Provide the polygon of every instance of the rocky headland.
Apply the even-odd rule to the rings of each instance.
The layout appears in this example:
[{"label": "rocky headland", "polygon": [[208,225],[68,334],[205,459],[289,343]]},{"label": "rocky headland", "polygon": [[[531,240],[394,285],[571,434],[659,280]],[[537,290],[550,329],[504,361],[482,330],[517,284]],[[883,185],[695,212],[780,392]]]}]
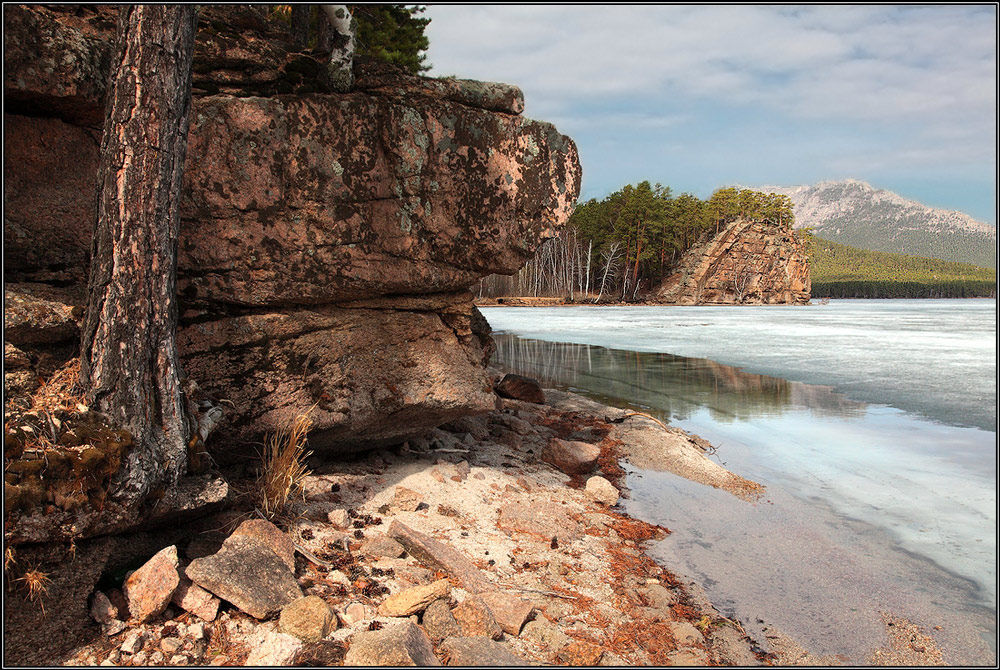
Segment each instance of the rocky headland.
[{"label": "rocky headland", "polygon": [[665,279],[651,299],[659,304],[698,305],[709,304],[809,304],[811,283],[809,263],[804,244],[789,227],[767,222],[739,219],[728,224],[715,236],[685,252],[676,271]]}]

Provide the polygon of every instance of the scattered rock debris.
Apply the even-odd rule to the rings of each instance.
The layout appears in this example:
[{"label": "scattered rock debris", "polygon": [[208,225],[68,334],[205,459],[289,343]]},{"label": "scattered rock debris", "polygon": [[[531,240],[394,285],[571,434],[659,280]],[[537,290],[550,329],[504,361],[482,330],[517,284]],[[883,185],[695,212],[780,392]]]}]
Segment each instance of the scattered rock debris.
[{"label": "scattered rock debris", "polygon": [[[628,665],[770,664],[780,657],[756,651],[753,641],[735,632],[712,607],[689,596],[686,585],[643,553],[644,543],[666,537],[670,530],[625,516],[616,506],[622,480],[618,459],[629,457],[620,426],[606,420],[611,408],[581,404],[560,392],[545,390],[550,405],[503,399],[497,412],[454,423],[454,439],[464,445],[460,455],[415,442],[342,462],[314,460],[302,494],[276,526],[260,519],[231,523],[222,543],[192,542],[181,550],[176,570],[184,594],[167,599],[174,607],[79,648],[68,664],[162,665],[343,664],[501,665],[506,664]],[[585,443],[595,458],[592,472],[568,475],[541,458],[552,440]],[[110,597],[93,597],[94,613],[106,628],[115,611]],[[196,589],[216,600],[216,607],[202,610],[189,595]],[[688,439],[657,428],[660,440],[675,438],[695,449]],[[653,449],[647,432],[642,457]],[[688,453],[685,468],[697,463]],[[438,435],[434,443],[452,444]]]}]

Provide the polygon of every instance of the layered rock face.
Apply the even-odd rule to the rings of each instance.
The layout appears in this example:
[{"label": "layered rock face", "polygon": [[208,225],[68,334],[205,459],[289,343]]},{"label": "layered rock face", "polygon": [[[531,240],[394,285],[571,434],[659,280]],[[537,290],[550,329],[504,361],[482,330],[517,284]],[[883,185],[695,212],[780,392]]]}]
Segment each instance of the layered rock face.
[{"label": "layered rock face", "polygon": [[[410,77],[372,65],[356,66],[357,88],[349,94],[322,94],[308,79],[316,64],[306,55],[289,52],[282,32],[248,8],[206,8],[200,25],[195,60],[195,90],[184,185],[177,279],[182,308],[178,344],[186,372],[207,393],[230,407],[218,441],[244,446],[312,407],[311,449],[341,451],[398,442],[453,419],[493,408],[494,399],[483,364],[489,353],[488,326],[473,306],[467,288],[487,273],[514,273],[568,217],[579,193],[580,167],[574,144],[550,125],[518,116],[524,102],[515,87]],[[100,119],[114,28],[104,10],[9,6],[5,8],[5,96],[17,102],[5,116],[5,277],[8,292],[30,297],[42,283],[48,312],[81,314],[79,286],[85,286],[95,207]],[[38,361],[49,350],[29,334],[16,341],[18,361]],[[7,328],[30,333],[33,310],[4,315]],[[71,344],[79,334],[62,321],[47,337]]]},{"label": "layered rock face", "polygon": [[738,220],[729,224],[711,240],[693,247],[685,254],[676,272],[667,278],[655,294],[656,302],[686,305],[709,304],[808,304],[810,297],[810,270],[804,246],[787,227],[769,223]]}]

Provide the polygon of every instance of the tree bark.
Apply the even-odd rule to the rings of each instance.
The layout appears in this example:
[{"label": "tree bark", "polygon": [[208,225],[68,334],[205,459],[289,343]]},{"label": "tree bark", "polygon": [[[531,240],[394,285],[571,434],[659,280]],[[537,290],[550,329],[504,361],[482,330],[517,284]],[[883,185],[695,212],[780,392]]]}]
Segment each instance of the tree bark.
[{"label": "tree bark", "polygon": [[323,4],[322,10],[327,18],[332,33],[331,38],[331,55],[326,70],[327,85],[336,92],[345,92],[350,91],[354,84],[353,69],[353,62],[355,51],[355,30],[352,16],[347,5],[331,4]]},{"label": "tree bark", "polygon": [[292,36],[299,48],[305,48],[308,42],[311,5],[307,4],[293,4],[291,7],[291,15],[290,19]]},{"label": "tree bark", "polygon": [[182,374],[174,336],[177,324],[176,265],[181,183],[187,140],[191,94],[191,72],[197,11],[193,5],[122,5],[107,104],[99,170],[98,213],[92,246],[88,303],[81,338],[81,378],[89,403],[133,435],[133,445],[112,485],[111,496],[126,506],[138,504],[152,492],[170,485],[186,472],[189,426],[180,382]]}]

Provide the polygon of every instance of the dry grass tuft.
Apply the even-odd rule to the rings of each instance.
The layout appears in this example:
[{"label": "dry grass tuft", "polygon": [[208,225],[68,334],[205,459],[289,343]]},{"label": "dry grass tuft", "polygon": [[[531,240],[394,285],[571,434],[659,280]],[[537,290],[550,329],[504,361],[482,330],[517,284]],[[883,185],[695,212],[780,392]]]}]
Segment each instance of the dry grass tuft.
[{"label": "dry grass tuft", "polygon": [[45,380],[32,396],[32,409],[40,409],[49,411],[62,410],[71,412],[82,411],[85,406],[85,400],[80,383],[80,362],[78,357],[69,361],[60,369],[55,372],[49,379]]},{"label": "dry grass tuft", "polygon": [[40,602],[40,598],[46,594],[50,583],[49,573],[43,572],[36,567],[28,570],[19,578],[14,581],[19,582],[23,582],[28,590],[29,599],[33,602],[39,600],[43,614],[45,611],[44,604]]},{"label": "dry grass tuft", "polygon": [[284,513],[291,498],[304,493],[302,486],[304,479],[311,473],[306,467],[305,461],[312,454],[304,449],[311,423],[308,411],[298,417],[288,426],[270,437],[265,447],[262,461],[262,472],[258,482],[259,508],[266,519],[273,520]]}]

